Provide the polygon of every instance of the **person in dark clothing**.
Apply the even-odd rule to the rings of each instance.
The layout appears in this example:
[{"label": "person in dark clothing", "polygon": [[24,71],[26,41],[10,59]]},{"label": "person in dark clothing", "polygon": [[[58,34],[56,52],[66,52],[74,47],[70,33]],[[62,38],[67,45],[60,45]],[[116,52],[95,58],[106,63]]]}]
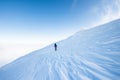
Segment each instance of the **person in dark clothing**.
[{"label": "person in dark clothing", "polygon": [[55,42],[54,46],[56,52],[57,50],[57,44]]}]

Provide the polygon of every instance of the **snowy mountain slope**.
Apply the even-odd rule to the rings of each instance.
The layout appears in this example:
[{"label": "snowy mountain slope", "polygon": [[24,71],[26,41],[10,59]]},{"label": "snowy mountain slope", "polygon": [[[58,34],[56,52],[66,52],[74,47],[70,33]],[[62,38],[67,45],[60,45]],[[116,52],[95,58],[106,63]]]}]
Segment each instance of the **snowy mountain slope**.
[{"label": "snowy mountain slope", "polygon": [[120,78],[120,31],[120,20],[116,20],[107,24],[99,26],[98,27],[87,30],[81,31],[72,36],[65,40],[61,41],[57,43],[58,47],[58,51],[54,51],[54,49],[53,44],[50,45],[44,48],[33,52],[16,60],[13,62],[5,66],[0,69],[0,80],[119,80]]}]

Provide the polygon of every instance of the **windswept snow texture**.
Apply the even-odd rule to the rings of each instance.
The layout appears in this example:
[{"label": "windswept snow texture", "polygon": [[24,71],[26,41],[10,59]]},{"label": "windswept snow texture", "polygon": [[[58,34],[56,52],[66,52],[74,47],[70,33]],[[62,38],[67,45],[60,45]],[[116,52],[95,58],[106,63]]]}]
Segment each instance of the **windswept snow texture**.
[{"label": "windswept snow texture", "polygon": [[5,66],[0,69],[0,80],[120,80],[120,20],[116,20],[107,24],[99,26],[98,27],[87,30],[81,31],[72,36],[65,40],[61,41],[57,43],[58,47],[58,49],[56,52],[54,49],[54,45],[52,44],[49,46],[39,50],[33,52],[16,60],[13,62]]}]

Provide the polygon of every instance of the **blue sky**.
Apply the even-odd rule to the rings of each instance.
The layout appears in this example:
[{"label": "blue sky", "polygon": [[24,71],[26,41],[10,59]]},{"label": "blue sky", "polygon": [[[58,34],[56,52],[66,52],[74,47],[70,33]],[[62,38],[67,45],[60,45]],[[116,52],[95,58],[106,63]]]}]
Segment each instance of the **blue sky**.
[{"label": "blue sky", "polygon": [[55,41],[61,40],[70,36],[74,33],[84,28],[94,26],[119,18],[120,14],[119,4],[120,6],[120,0],[0,0],[0,42],[3,43],[34,43],[51,43]]}]

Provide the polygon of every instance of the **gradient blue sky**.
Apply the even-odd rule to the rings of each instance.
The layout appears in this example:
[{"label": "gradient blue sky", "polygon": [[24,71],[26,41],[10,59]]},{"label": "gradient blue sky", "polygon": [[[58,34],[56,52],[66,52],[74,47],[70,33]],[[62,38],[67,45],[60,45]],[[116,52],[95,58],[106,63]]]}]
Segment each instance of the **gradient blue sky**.
[{"label": "gradient blue sky", "polygon": [[116,19],[120,17],[120,0],[0,0],[0,42],[3,43],[47,43],[51,43],[55,41],[61,40],[70,36],[74,33],[84,28],[94,26]]}]

